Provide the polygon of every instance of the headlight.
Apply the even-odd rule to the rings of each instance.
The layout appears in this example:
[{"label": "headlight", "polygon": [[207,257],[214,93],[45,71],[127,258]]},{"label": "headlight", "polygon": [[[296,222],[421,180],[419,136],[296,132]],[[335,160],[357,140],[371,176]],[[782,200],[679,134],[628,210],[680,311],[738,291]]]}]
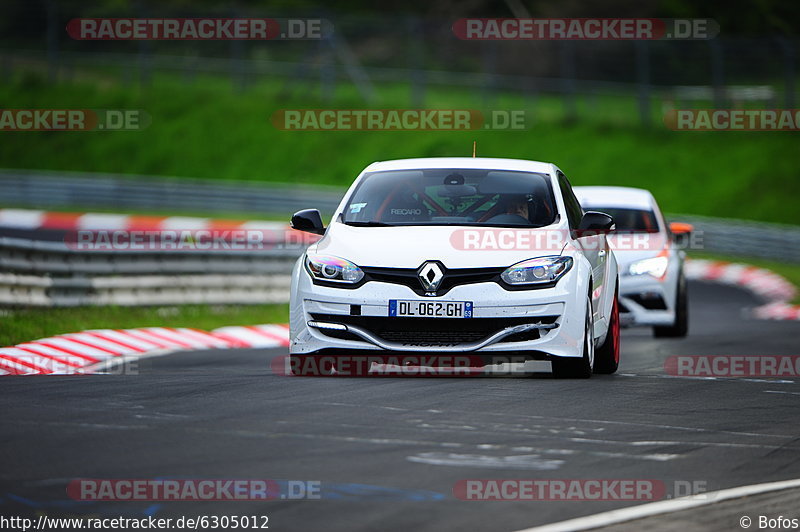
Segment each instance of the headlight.
[{"label": "headlight", "polygon": [[639,275],[648,274],[657,278],[662,278],[666,273],[668,266],[668,257],[664,256],[659,256],[633,262],[629,267],[628,271],[630,275]]},{"label": "headlight", "polygon": [[551,283],[556,281],[566,273],[571,267],[573,263],[573,258],[566,256],[542,257],[528,260],[515,264],[504,271],[501,275],[501,279],[509,285],[531,285]]},{"label": "headlight", "polygon": [[359,267],[347,260],[334,256],[307,254],[305,260],[306,268],[312,277],[318,280],[347,284],[353,284],[357,283],[363,279],[364,273]]}]

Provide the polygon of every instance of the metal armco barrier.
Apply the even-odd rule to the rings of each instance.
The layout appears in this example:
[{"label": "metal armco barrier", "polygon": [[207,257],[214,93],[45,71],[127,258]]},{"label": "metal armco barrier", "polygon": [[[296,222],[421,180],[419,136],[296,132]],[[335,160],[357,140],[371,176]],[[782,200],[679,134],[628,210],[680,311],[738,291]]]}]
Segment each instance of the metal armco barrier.
[{"label": "metal armco barrier", "polygon": [[305,208],[318,208],[325,217],[333,213],[345,190],[334,187],[208,180],[127,175],[74,173],[2,169],[0,173],[0,196],[4,204],[20,208],[51,209],[79,207],[89,209],[94,208],[178,213],[183,212],[205,213],[228,212],[268,213],[286,215]]},{"label": "metal armco barrier", "polygon": [[0,273],[0,305],[25,306],[64,307],[82,305],[122,305],[225,304],[245,304],[284,303],[288,301],[289,275],[231,275],[213,274],[191,275],[165,275],[68,278]]},{"label": "metal armco barrier", "polygon": [[65,276],[171,274],[287,274],[291,269],[292,265],[305,248],[296,246],[255,251],[123,251],[82,251],[71,249],[63,243],[0,237],[0,272]]},{"label": "metal armco barrier", "polygon": [[0,305],[11,306],[141,305],[155,305],[201,303],[210,304],[249,304],[287,302],[289,294],[289,273],[294,263],[304,250],[298,246],[257,251],[77,251],[60,242],[50,242],[0,237]]},{"label": "metal armco barrier", "polygon": [[670,220],[686,222],[694,225],[700,250],[735,256],[773,259],[782,262],[800,263],[800,226],[784,225],[741,220],[677,214],[668,216]]}]

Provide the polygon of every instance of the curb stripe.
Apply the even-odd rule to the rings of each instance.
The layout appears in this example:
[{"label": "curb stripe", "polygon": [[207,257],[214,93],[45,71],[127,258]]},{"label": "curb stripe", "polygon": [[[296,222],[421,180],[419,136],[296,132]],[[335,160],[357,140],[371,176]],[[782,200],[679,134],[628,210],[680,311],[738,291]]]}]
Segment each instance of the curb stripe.
[{"label": "curb stripe", "polygon": [[105,342],[115,344],[121,347],[130,351],[141,352],[145,352],[147,349],[135,346],[118,340],[111,337],[103,331],[95,330],[88,331],[84,331],[84,334],[89,335]]},{"label": "curb stripe", "polygon": [[51,229],[77,229],[79,220],[82,215],[74,213],[54,212],[44,212],[40,228]]},{"label": "curb stripe", "polygon": [[11,375],[50,374],[56,375],[73,374],[83,374],[87,368],[93,370],[98,367],[116,363],[123,359],[134,359],[139,357],[165,354],[177,351],[205,349],[251,348],[256,347],[275,348],[289,345],[289,327],[281,324],[263,324],[250,326],[228,326],[209,331],[193,328],[150,327],[135,329],[95,329],[55,336],[0,349],[0,376]]},{"label": "curb stripe", "polygon": [[0,209],[0,226],[32,230],[41,229],[51,229],[72,231],[83,230],[107,230],[150,231],[173,230],[205,230],[228,231],[238,229],[246,229],[283,231],[291,229],[288,224],[272,221],[213,219],[199,217],[131,215],[104,213],[78,213],[21,209]]},{"label": "curb stripe", "polygon": [[109,339],[114,339],[122,344],[129,345],[134,348],[138,348],[144,351],[149,351],[155,348],[163,348],[164,346],[153,341],[147,341],[125,334],[124,330],[108,329],[102,329],[94,331],[99,334],[100,334]]},{"label": "curb stripe", "polygon": [[180,328],[176,329],[171,329],[173,332],[185,335],[200,342],[205,346],[212,347],[227,347],[227,344],[223,341],[208,333],[190,328]]},{"label": "curb stripe", "polygon": [[144,341],[150,342],[156,345],[161,344],[162,348],[173,349],[177,347],[183,347],[179,343],[159,337],[156,335],[142,329],[131,329],[127,330],[120,330],[133,337],[141,339]]},{"label": "curb stripe", "polygon": [[5,364],[4,362],[0,361],[0,370],[4,371],[7,375],[24,375],[24,372],[10,365]]},{"label": "curb stripe", "polygon": [[25,344],[14,346],[18,349],[32,354],[38,357],[46,358],[54,361],[61,364],[77,368],[82,366],[79,364],[71,361],[66,357],[61,357],[61,358],[48,354],[36,351],[28,347],[22,347],[27,344]]},{"label": "curb stripe", "polygon": [[87,360],[86,359],[64,352],[66,351],[54,349],[45,345],[36,343],[26,343],[24,344],[20,344],[14,347],[44,356],[48,356],[75,367],[81,367],[87,364]]},{"label": "curb stripe", "polygon": [[127,221],[127,225],[126,229],[131,231],[135,230],[139,231],[154,230],[160,228],[162,223],[167,217],[165,216],[151,216],[138,215],[134,216],[130,216]]},{"label": "curb stripe", "polygon": [[159,330],[167,336],[174,336],[180,338],[184,342],[188,344],[193,348],[206,348],[210,346],[203,338],[202,340],[197,338],[193,335],[185,333],[179,329],[167,327],[164,327]]},{"label": "curb stripe", "polygon": [[[86,333],[73,333],[69,335],[65,335],[54,339],[63,339],[104,353],[107,355],[118,356],[123,353],[118,349],[112,349],[102,344],[97,345],[101,340],[90,336]],[[108,356],[104,356],[103,358],[108,358]],[[77,335],[83,335],[80,337]]]},{"label": "curb stripe", "polygon": [[196,346],[194,346],[191,344],[180,340],[158,331],[159,330],[148,329],[140,329],[144,332],[150,335],[154,336],[179,347],[186,349],[191,349]]},{"label": "curb stripe", "polygon": [[9,348],[4,348],[0,349],[0,354],[4,355],[6,359],[9,359],[20,364],[27,365],[41,373],[52,373],[65,372],[70,370],[70,366],[64,364],[58,359],[53,360],[52,357],[42,357],[41,355],[27,351],[18,347],[13,347]]},{"label": "curb stripe", "polygon": [[738,286],[763,299],[769,300],[764,304],[751,310],[751,316],[758,319],[800,320],[800,305],[793,305],[789,303],[797,294],[797,288],[786,279],[772,271],[746,264],[711,261],[703,259],[687,259],[685,265],[685,272],[688,279],[709,281]]},{"label": "curb stripe", "polygon": [[279,335],[262,329],[258,326],[248,326],[247,329],[255,332],[270,339],[279,341],[283,344],[284,343],[288,346],[288,340],[283,337]]},{"label": "curb stripe", "polygon": [[88,355],[83,354],[72,349],[52,342],[56,338],[51,338],[49,342],[42,340],[37,341],[37,343],[41,343],[43,345],[51,348],[57,351],[62,351],[74,356],[81,358],[85,360],[90,363],[97,363],[101,360]]},{"label": "curb stripe", "polygon": [[35,229],[41,227],[45,212],[36,210],[10,209],[0,209],[0,225],[7,227],[26,229]]},{"label": "curb stripe", "polygon": [[267,347],[281,345],[281,341],[275,338],[265,336],[257,333],[251,330],[247,327],[225,327],[221,331],[236,338],[247,344],[250,347]]},{"label": "curb stripe", "polygon": [[199,329],[191,328],[185,328],[180,330],[187,334],[191,334],[195,337],[202,340],[207,342],[209,345],[221,347],[228,347],[229,343],[225,340],[215,335]]},{"label": "curb stripe", "polygon": [[28,368],[38,373],[45,374],[53,373],[52,371],[42,367],[38,366],[19,358],[10,356],[0,352],[0,359]]},{"label": "curb stripe", "polygon": [[240,339],[235,337],[219,331],[215,331],[214,335],[224,340],[228,343],[230,347],[235,348],[246,348],[251,346],[247,343]]}]

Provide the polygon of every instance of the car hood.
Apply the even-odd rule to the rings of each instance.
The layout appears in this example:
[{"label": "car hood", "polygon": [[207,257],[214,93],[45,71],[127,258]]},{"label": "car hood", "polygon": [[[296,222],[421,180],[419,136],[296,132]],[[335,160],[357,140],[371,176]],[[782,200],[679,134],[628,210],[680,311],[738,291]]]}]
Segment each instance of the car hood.
[{"label": "car hood", "polygon": [[666,236],[661,233],[650,233],[628,234],[623,233],[621,234],[610,234],[607,238],[610,246],[614,252],[616,258],[621,271],[625,271],[631,263],[658,255],[664,248],[667,242]]},{"label": "car hood", "polygon": [[[529,258],[550,255],[560,255],[564,246],[563,242],[548,242],[546,234],[554,228],[524,229],[444,226],[364,227],[355,227],[335,222],[329,228],[324,238],[308,249],[313,252],[332,255],[349,260],[359,266],[373,267],[418,268],[424,261],[437,260],[448,268],[506,267]],[[513,243],[513,249],[500,249],[500,243],[491,245],[499,239],[506,245]]]}]

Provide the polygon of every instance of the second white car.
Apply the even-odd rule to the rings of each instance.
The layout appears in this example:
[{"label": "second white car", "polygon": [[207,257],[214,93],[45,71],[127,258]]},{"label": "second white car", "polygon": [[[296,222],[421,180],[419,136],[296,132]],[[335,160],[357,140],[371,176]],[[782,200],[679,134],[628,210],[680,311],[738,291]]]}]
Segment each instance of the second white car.
[{"label": "second white car", "polygon": [[679,223],[667,224],[653,195],[647,190],[627,187],[581,186],[574,189],[583,207],[607,213],[614,218],[616,227],[608,239],[618,259],[620,268],[620,307],[623,325],[652,326],[656,337],[682,337],[688,334],[688,290],[683,267],[686,253],[676,245],[676,236],[687,235],[694,229],[689,224]]}]

